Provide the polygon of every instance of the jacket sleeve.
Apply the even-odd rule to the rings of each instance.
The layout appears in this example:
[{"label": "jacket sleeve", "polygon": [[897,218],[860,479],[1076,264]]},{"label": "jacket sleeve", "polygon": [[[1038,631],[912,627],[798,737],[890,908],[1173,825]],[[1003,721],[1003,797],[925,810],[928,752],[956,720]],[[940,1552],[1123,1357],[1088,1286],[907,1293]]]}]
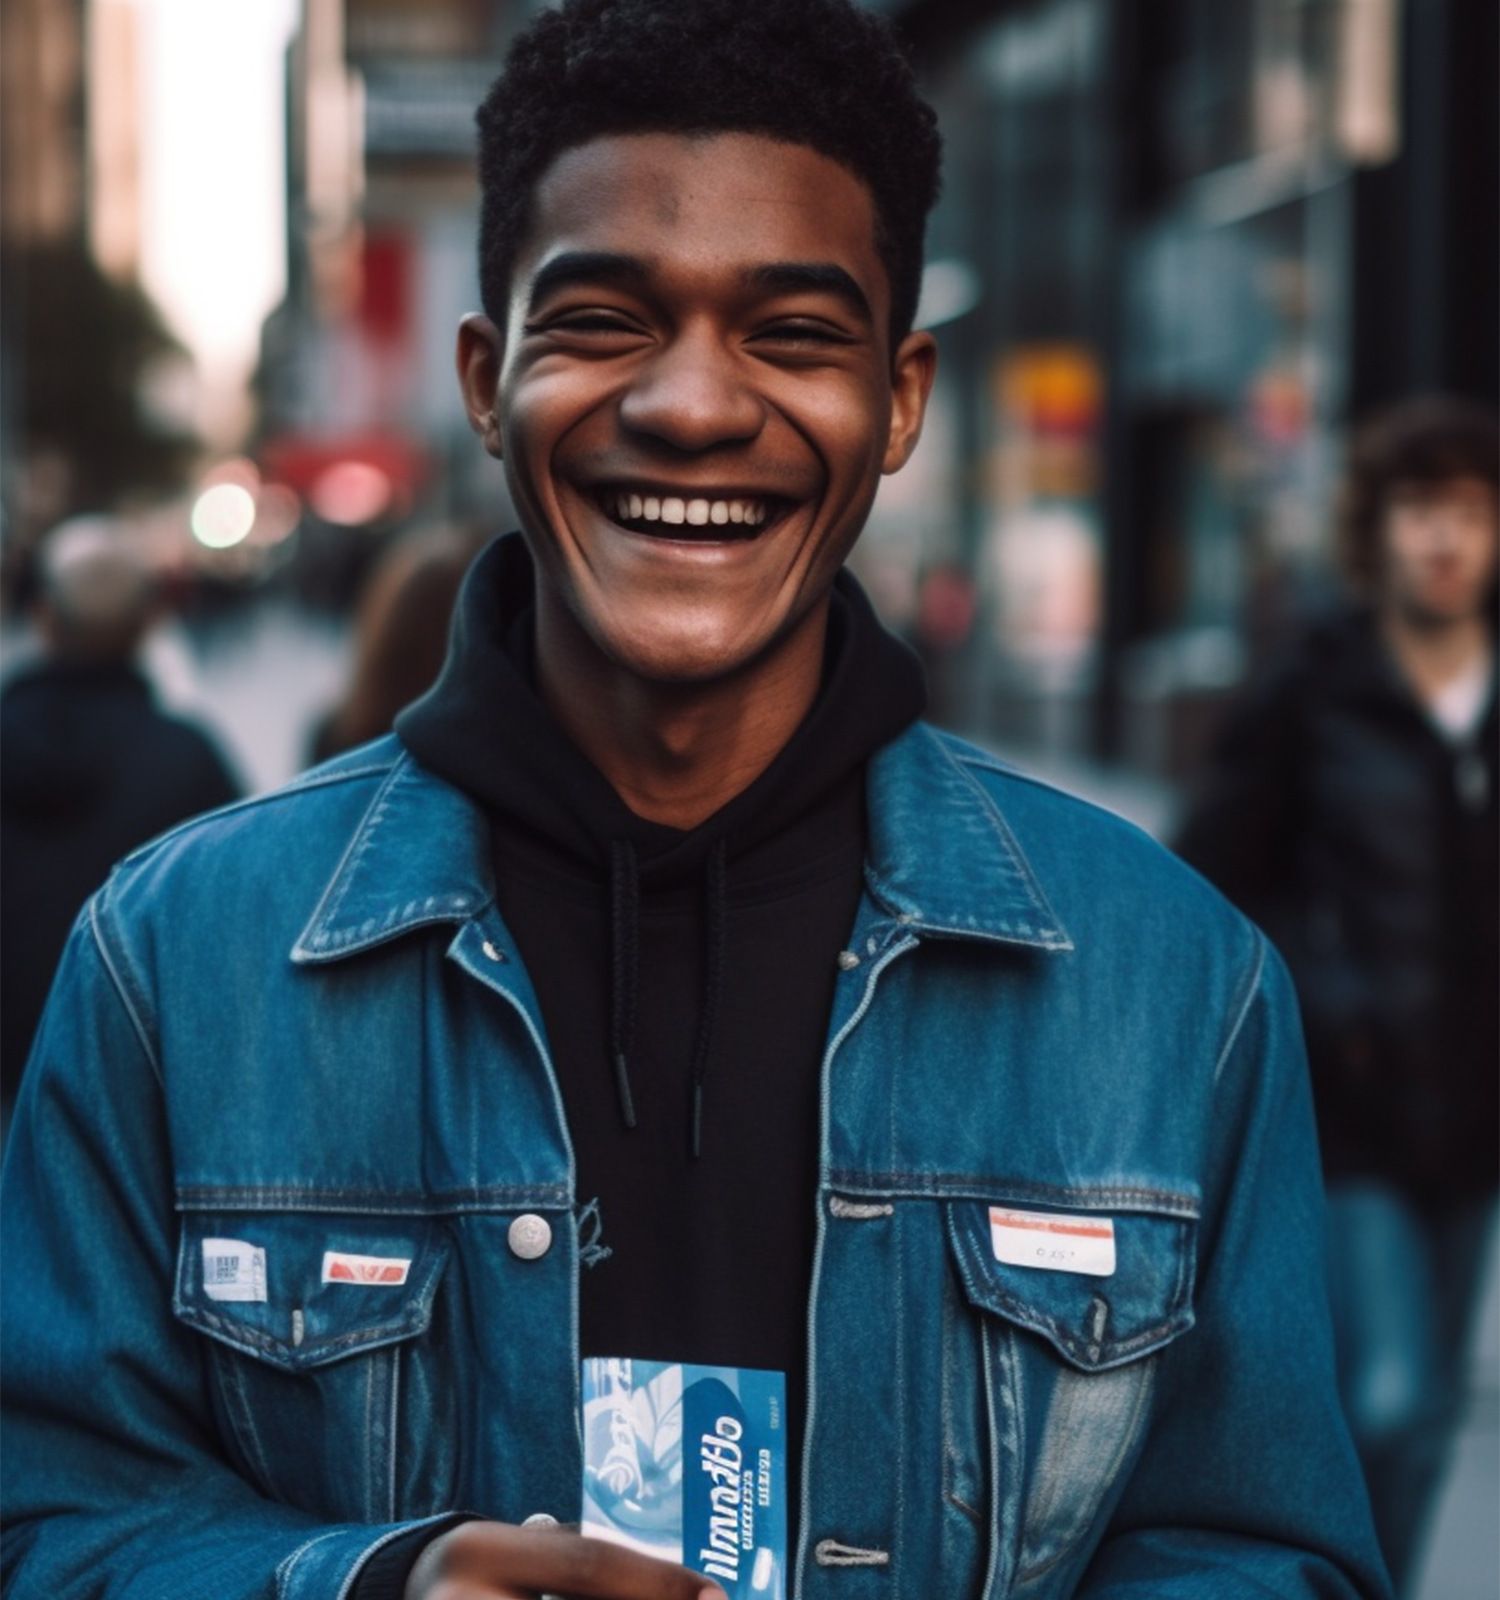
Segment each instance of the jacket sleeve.
[{"label": "jacket sleeve", "polygon": [[1371,1600],[1390,1594],[1357,1461],[1337,1400],[1325,1282],[1323,1197],[1300,1032],[1290,984],[1275,952],[1258,935],[1259,974],[1223,1049],[1210,1121],[1194,1327],[1161,1358],[1153,1420],[1143,1450],[1079,1593],[1094,1600],[1255,1600],[1268,1595]]},{"label": "jacket sleeve", "polygon": [[365,1559],[414,1526],[327,1526],[258,1494],[229,1461],[214,1422],[201,1349],[172,1311],[176,1243],[169,1138],[150,1038],[140,1027],[97,933],[92,902],[73,931],[23,1082],[6,1155],[0,1213],[6,1279],[0,1360],[3,1364],[3,1563],[6,1600],[70,1600],[74,1597],[324,1600],[344,1593]]}]

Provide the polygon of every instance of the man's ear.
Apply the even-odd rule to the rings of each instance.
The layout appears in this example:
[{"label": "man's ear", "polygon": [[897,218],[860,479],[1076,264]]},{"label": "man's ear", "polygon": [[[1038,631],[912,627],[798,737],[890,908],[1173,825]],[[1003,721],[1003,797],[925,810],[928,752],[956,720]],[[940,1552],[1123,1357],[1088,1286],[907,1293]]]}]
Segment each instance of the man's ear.
[{"label": "man's ear", "polygon": [[909,334],[900,344],[894,357],[891,424],[881,472],[888,474],[898,471],[909,459],[920,437],[926,409],[936,372],[937,352],[935,340],[929,332],[917,331]]},{"label": "man's ear", "polygon": [[463,317],[458,330],[456,356],[458,376],[470,427],[481,439],[487,452],[499,460],[503,453],[497,406],[498,389],[503,353],[503,337],[493,322],[482,314],[472,313]]}]

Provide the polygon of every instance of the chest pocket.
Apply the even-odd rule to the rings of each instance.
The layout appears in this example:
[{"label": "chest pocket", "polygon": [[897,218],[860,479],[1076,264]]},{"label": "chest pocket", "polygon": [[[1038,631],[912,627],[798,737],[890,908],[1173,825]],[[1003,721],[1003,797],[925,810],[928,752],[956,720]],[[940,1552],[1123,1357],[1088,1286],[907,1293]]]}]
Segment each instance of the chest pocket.
[{"label": "chest pocket", "polygon": [[[950,1202],[946,1221],[956,1275],[979,1326],[981,1385],[991,1429],[990,1481],[1010,1485],[1019,1516],[1009,1530],[1016,1551],[1011,1582],[1017,1588],[1044,1579],[1065,1563],[1081,1567],[1096,1543],[1133,1456],[1144,1439],[1157,1353],[1191,1327],[1196,1220],[1190,1214],[1122,1212],[1103,1205],[1087,1214],[1112,1224],[1113,1270],[1089,1273],[998,1259],[987,1202]],[[1094,1265],[1107,1266],[1094,1239]],[[1046,1249],[1046,1234],[1037,1233],[1036,1248]]]},{"label": "chest pocket", "polygon": [[433,1315],[450,1247],[441,1223],[423,1218],[294,1213],[193,1212],[182,1219],[174,1299],[176,1317],[206,1337],[216,1413],[239,1467],[269,1496],[331,1520],[383,1521],[421,1514],[443,1495],[451,1471],[432,1450],[434,1439],[455,1434],[444,1426],[441,1339]]}]

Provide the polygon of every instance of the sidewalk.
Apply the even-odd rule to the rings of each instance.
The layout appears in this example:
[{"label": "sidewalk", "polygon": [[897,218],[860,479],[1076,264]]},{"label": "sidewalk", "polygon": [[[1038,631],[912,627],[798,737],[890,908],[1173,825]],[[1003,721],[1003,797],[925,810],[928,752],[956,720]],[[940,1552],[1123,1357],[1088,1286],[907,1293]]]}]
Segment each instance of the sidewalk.
[{"label": "sidewalk", "polygon": [[1493,1239],[1481,1312],[1468,1367],[1468,1404],[1450,1469],[1433,1524],[1416,1600],[1495,1600],[1500,1593],[1500,1249]]}]

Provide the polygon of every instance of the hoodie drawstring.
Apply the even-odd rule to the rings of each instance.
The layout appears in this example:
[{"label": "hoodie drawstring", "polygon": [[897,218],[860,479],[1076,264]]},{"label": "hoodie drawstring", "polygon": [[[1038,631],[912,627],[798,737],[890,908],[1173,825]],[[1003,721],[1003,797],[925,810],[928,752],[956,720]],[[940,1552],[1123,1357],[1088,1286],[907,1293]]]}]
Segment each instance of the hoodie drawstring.
[{"label": "hoodie drawstring", "polygon": [[[611,841],[610,920],[612,951],[612,976],[610,1053],[616,1091],[624,1125],[632,1130],[638,1125],[629,1073],[629,1058],[638,1012],[640,936],[639,919],[639,867],[633,843],[626,838]],[[722,996],[727,905],[726,879],[727,843],[721,838],[714,843],[705,863],[703,915],[703,965],[698,1027],[693,1051],[689,1089],[689,1145],[692,1159],[701,1157],[703,1092]]]},{"label": "hoodie drawstring", "polygon": [[611,843],[612,1014],[610,1048],[617,1094],[625,1126],[633,1130],[637,1125],[628,1070],[628,1056],[634,1033],[638,1008],[639,968],[639,876],[635,850],[630,840],[618,839]]},{"label": "hoodie drawstring", "polygon": [[703,983],[697,1036],[694,1049],[690,1093],[690,1149],[693,1160],[701,1156],[701,1131],[703,1090],[721,998],[726,914],[726,841],[722,837],[714,843],[707,861],[704,884],[704,950]]}]

